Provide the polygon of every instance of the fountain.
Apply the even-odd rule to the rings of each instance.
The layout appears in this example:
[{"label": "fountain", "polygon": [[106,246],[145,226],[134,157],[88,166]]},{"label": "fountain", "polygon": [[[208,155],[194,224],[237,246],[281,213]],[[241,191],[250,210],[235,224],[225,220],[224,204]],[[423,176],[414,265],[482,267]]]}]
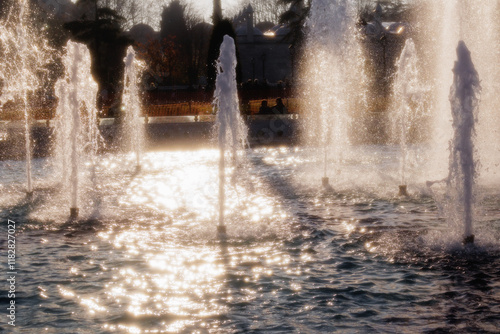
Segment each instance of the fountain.
[{"label": "fountain", "polygon": [[342,159],[342,154],[351,148],[349,131],[353,125],[353,120],[358,112],[365,110],[365,83],[363,71],[362,53],[359,41],[359,32],[356,27],[356,11],[351,1],[343,0],[330,1],[322,0],[312,1],[307,27],[306,52],[303,69],[302,89],[304,93],[305,101],[303,108],[305,118],[304,125],[305,142],[322,148],[323,171],[322,184],[325,188],[330,188],[328,175],[329,165],[328,157],[332,155],[335,162],[336,177],[340,172],[339,165]]},{"label": "fountain", "polygon": [[57,140],[56,149],[63,182],[67,184],[70,191],[70,219],[77,219],[79,212],[79,183],[81,176],[80,167],[84,162],[85,155],[90,160],[92,180],[95,180],[96,158],[100,133],[98,127],[97,111],[95,104],[98,88],[90,72],[90,53],[85,45],[69,41],[66,47],[66,53],[62,60],[65,70],[64,76],[56,84],[56,95],[59,101],[56,113],[56,136]]},{"label": "fountain", "polygon": [[[471,215],[475,208],[458,210],[456,205],[464,205],[466,198],[474,203],[474,198],[482,193],[487,193],[492,184],[497,184],[499,177],[498,170],[500,151],[497,146],[490,143],[500,142],[500,117],[496,111],[500,101],[498,90],[500,86],[500,70],[493,65],[500,50],[498,26],[499,19],[497,2],[493,1],[479,3],[467,0],[454,0],[445,2],[427,1],[422,9],[422,23],[419,35],[421,47],[422,63],[421,69],[427,82],[433,86],[431,91],[433,95],[430,111],[432,118],[429,126],[432,131],[430,139],[429,162],[427,166],[427,178],[439,178],[451,182],[458,182],[460,190],[464,187],[460,181],[448,180],[456,176],[458,163],[451,158],[462,147],[456,148],[458,137],[467,137],[469,130],[464,129],[462,134],[457,133],[460,129],[459,122],[452,118],[449,108],[450,98],[452,103],[452,108],[456,109],[459,98],[450,96],[449,86],[456,85],[456,73],[450,71],[456,59],[454,52],[459,41],[465,42],[474,59],[474,68],[481,80],[481,112],[475,116],[471,138],[474,150],[469,162],[475,172],[469,171],[464,178],[473,180],[473,186],[482,190],[458,196],[459,188],[447,190],[455,194],[450,196],[458,201],[452,205],[447,201],[446,215],[456,224],[455,230],[465,231],[464,238],[472,234],[470,226]],[[479,155],[482,163],[477,163]],[[466,109],[472,106],[462,105]],[[431,34],[437,38],[431,39]],[[471,100],[476,97],[470,95]],[[452,138],[452,145],[448,144]]]},{"label": "fountain", "polygon": [[127,51],[127,55],[124,60],[125,64],[125,78],[123,98],[123,107],[126,111],[125,116],[125,133],[131,134],[128,137],[131,150],[135,152],[136,158],[136,170],[140,170],[141,166],[141,154],[143,150],[144,134],[144,124],[140,118],[141,114],[142,105],[140,96],[139,83],[142,78],[142,75],[144,67],[142,63],[137,59],[136,54],[132,46],[130,46]]},{"label": "fountain", "polygon": [[225,182],[225,162],[226,150],[229,150],[233,161],[237,160],[237,150],[242,149],[247,142],[247,135],[248,131],[239,111],[239,102],[236,81],[236,54],[234,40],[226,34],[220,48],[220,53],[217,65],[217,74],[213,105],[217,114],[214,126],[216,131],[220,154],[219,163],[219,221],[218,230],[219,234],[226,234],[226,229],[224,224]]},{"label": "fountain", "polygon": [[[483,97],[493,98],[495,88],[484,84],[492,81],[481,81],[481,109],[478,113],[479,81],[485,66],[476,43],[469,42],[464,28],[464,43],[458,43],[456,64],[441,63],[450,78],[435,78],[429,49],[423,50],[418,30],[403,52],[395,92],[403,103],[417,104],[418,96],[414,77],[433,87],[432,123],[440,117],[430,143],[414,142],[407,125],[418,107],[395,106],[397,123],[394,141],[406,143],[400,151],[390,143],[356,142],[355,131],[363,127],[359,115],[366,112],[364,77],[356,64],[360,58],[351,1],[314,0],[308,28],[314,36],[308,38],[302,91],[308,100],[304,114],[304,145],[263,146],[245,150],[244,176],[235,166],[248,135],[239,113],[235,76],[235,44],[227,35],[221,47],[214,100],[215,121],[214,130],[219,146],[177,150],[162,149],[135,151],[132,162],[142,166],[141,173],[130,172],[130,156],[111,150],[96,156],[99,138],[95,107],[95,83],[91,80],[89,51],[82,45],[68,42],[64,59],[65,75],[56,83],[58,106],[56,119],[51,120],[56,137],[55,157],[33,158],[33,176],[37,184],[34,198],[26,202],[24,161],[0,160],[0,218],[9,223],[0,226],[5,238],[15,235],[15,244],[0,242],[17,247],[15,268],[23,277],[15,305],[18,316],[15,325],[20,332],[65,332],[76,333],[231,332],[350,332],[477,333],[498,331],[500,296],[500,210],[500,180],[483,167],[485,118],[495,125],[492,110],[484,110]],[[141,129],[132,52],[128,52],[125,106],[132,129]],[[446,213],[443,219],[439,199],[431,198],[423,185],[429,177],[447,179],[439,185]],[[412,196],[404,199],[393,198],[395,183],[411,183]],[[99,201],[99,218],[86,215],[88,192]],[[336,192],[318,191],[317,179],[330,176]],[[442,225],[446,218],[460,226],[460,238],[467,247],[457,244],[454,232]],[[413,162],[400,155],[413,150],[430,154]],[[485,161],[489,167],[500,155],[493,147]],[[74,220],[79,212],[78,223],[67,222],[66,201]],[[438,101],[446,84],[448,106]],[[416,50],[419,76],[412,72]],[[245,179],[231,184],[229,175]],[[424,121],[414,121],[412,126],[423,127]],[[163,119],[156,118],[150,123],[158,125]],[[136,139],[135,131],[123,131]],[[0,149],[6,144],[0,135]]]},{"label": "fountain", "polygon": [[473,206],[476,190],[477,170],[474,141],[475,137],[475,124],[478,118],[479,97],[481,88],[478,74],[471,59],[471,55],[464,42],[460,41],[457,48],[457,60],[453,69],[454,79],[450,94],[450,98],[453,120],[454,136],[451,142],[450,164],[449,175],[447,182],[448,194],[452,208],[450,218],[463,223],[464,229],[464,244],[474,243],[474,236],[472,227],[473,219]]},{"label": "fountain", "polygon": [[424,114],[422,95],[424,91],[420,82],[418,68],[418,59],[414,41],[410,38],[407,40],[396,65],[397,70],[393,84],[393,104],[390,117],[392,140],[400,145],[400,175],[399,196],[408,196],[407,187],[406,172],[409,150],[410,130]]},{"label": "fountain", "polygon": [[3,107],[8,102],[14,102],[18,110],[22,110],[24,119],[24,129],[26,172],[26,191],[29,197],[33,194],[32,167],[32,148],[31,129],[32,117],[30,111],[30,101],[38,91],[46,78],[47,70],[45,66],[50,62],[49,50],[43,37],[34,27],[30,16],[28,0],[14,1],[6,18],[0,22],[0,40],[1,56],[4,60],[0,62],[0,82],[1,86],[0,103]]},{"label": "fountain", "polygon": [[500,69],[492,65],[496,60],[500,51],[498,22],[499,22],[498,5],[497,1],[477,2],[466,0],[452,0],[448,1],[426,1],[422,7],[421,28],[419,33],[422,71],[427,83],[433,86],[431,91],[433,95],[431,110],[432,119],[430,123],[431,135],[431,156],[428,171],[429,178],[438,175],[444,178],[448,172],[447,150],[449,141],[453,135],[452,120],[449,111],[449,88],[453,82],[453,74],[450,70],[453,66],[456,56],[454,52],[459,40],[463,40],[474,56],[474,64],[480,78],[482,87],[481,98],[481,112],[478,117],[476,145],[476,149],[481,153],[480,177],[477,182],[486,185],[499,178],[498,167],[500,160],[500,149],[491,143],[500,141],[500,133],[497,129],[500,125],[500,115],[495,111],[500,103],[500,95],[498,91],[500,84]]}]

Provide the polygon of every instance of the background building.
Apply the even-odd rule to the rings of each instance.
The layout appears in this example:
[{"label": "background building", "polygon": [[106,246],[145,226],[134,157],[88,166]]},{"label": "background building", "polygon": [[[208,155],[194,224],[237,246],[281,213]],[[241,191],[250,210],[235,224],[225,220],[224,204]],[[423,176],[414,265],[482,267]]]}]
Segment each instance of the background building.
[{"label": "background building", "polygon": [[269,30],[263,32],[256,27],[254,23],[254,12],[252,6],[248,5],[240,14],[233,19],[234,24],[237,37],[236,42],[239,52],[239,60],[241,65],[243,82],[257,80],[262,83],[266,82],[273,84],[282,81],[290,80],[292,75],[292,66],[290,52],[290,43],[284,39],[289,30],[285,27],[277,26]]}]

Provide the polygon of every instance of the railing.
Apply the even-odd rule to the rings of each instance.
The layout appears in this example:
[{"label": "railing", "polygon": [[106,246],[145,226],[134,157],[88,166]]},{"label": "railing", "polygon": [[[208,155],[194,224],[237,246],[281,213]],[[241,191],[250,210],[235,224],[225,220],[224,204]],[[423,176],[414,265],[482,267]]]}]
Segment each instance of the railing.
[{"label": "railing", "polygon": [[[208,115],[213,114],[213,107],[211,102],[201,102],[192,101],[188,102],[182,102],[159,104],[151,104],[143,107],[142,114],[149,117],[180,116],[187,116]],[[240,101],[240,110],[242,114],[249,115],[253,115],[258,114],[262,101],[266,100],[271,108],[275,103],[276,98],[263,99]],[[30,116],[36,120],[48,120],[53,119],[56,115],[55,107],[47,106],[30,109]],[[24,113],[14,110],[2,111],[0,113],[0,120],[5,121],[20,120],[24,119]],[[289,113],[299,113],[299,101],[295,98],[281,98]],[[104,106],[98,115],[102,118],[114,117],[110,112],[110,106]]]}]

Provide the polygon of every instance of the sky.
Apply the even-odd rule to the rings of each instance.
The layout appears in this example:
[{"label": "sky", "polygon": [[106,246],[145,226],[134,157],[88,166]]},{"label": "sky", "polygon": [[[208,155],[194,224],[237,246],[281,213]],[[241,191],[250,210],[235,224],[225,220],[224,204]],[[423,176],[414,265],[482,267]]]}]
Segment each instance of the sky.
[{"label": "sky", "polygon": [[[212,13],[213,0],[187,0],[185,1],[191,3],[196,10],[199,11],[207,21],[210,20]],[[221,0],[221,4],[224,14],[228,14],[224,11],[229,10],[234,13],[234,9],[239,7],[240,4],[245,2],[245,0]]]},{"label": "sky", "polygon": [[[161,8],[171,0],[144,0],[140,3],[146,7],[154,19],[149,22],[143,22],[150,25],[158,31],[161,14]],[[191,5],[193,8],[195,13],[202,17],[207,22],[211,22],[211,18],[213,11],[213,0],[181,0],[181,2]],[[234,16],[242,7],[245,4],[249,2],[249,0],[221,0],[221,4],[223,12],[223,15],[230,17]],[[59,0],[42,0],[50,2]],[[74,3],[78,0],[69,0]]]}]

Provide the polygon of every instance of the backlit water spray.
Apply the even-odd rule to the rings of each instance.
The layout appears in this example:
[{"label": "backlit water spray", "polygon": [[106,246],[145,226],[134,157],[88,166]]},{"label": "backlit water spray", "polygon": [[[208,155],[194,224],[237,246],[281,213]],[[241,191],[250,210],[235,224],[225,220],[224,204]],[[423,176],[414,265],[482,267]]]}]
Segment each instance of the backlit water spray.
[{"label": "backlit water spray", "polygon": [[497,110],[500,103],[500,66],[491,66],[497,62],[500,51],[500,31],[499,26],[500,18],[499,3],[495,1],[451,0],[444,1],[424,0],[418,11],[420,24],[415,37],[421,46],[419,50],[420,59],[424,65],[420,68],[428,84],[433,86],[431,91],[432,97],[430,112],[432,116],[429,128],[431,142],[429,163],[427,167],[428,178],[445,178],[448,172],[447,144],[453,135],[452,121],[449,111],[449,88],[452,84],[454,74],[450,71],[456,59],[455,50],[459,40],[463,40],[474,57],[474,66],[481,80],[481,109],[476,126],[476,134],[475,147],[481,155],[481,164],[476,168],[480,171],[477,183],[488,187],[500,180],[500,173],[498,167],[500,163],[500,146],[491,144],[500,142],[500,114]]},{"label": "backlit water spray", "polygon": [[56,84],[56,92],[59,102],[57,109],[57,147],[63,173],[63,182],[66,181],[70,190],[70,218],[77,219],[79,212],[80,168],[86,155],[89,159],[92,170],[93,179],[95,175],[95,158],[97,153],[100,134],[97,121],[96,99],[98,88],[90,72],[90,53],[85,45],[69,41],[66,47],[66,53],[62,60],[65,67],[65,74]]},{"label": "backlit water spray", "polygon": [[397,70],[393,85],[394,89],[391,115],[392,141],[400,145],[400,175],[399,196],[408,196],[407,187],[407,166],[409,150],[410,131],[418,119],[423,114],[422,97],[424,91],[419,79],[418,59],[414,41],[411,38],[407,39],[396,65]]},{"label": "backlit water spray", "polygon": [[472,225],[473,221],[473,207],[475,196],[475,181],[477,177],[475,149],[474,145],[475,135],[475,124],[478,117],[479,95],[481,90],[479,77],[471,58],[471,54],[464,42],[460,41],[457,48],[457,60],[453,69],[454,78],[450,93],[450,99],[453,122],[454,135],[450,147],[450,158],[449,173],[447,185],[450,202],[450,218],[455,222],[464,224],[464,244],[473,243],[474,237]]},{"label": "backlit water spray", "polygon": [[337,170],[341,160],[341,155],[349,149],[352,121],[356,113],[367,108],[362,107],[366,96],[364,88],[365,82],[362,67],[364,63],[360,45],[359,32],[356,26],[356,10],[351,1],[343,0],[328,1],[324,0],[316,0],[311,3],[310,13],[307,23],[307,38],[305,42],[302,83],[305,100],[304,111],[305,141],[320,148],[323,171],[322,183],[324,187],[330,188],[328,175],[330,155],[336,163]]},{"label": "backlit water spray", "polygon": [[123,100],[123,105],[126,114],[125,119],[126,132],[130,134],[129,136],[130,148],[136,155],[136,169],[139,170],[141,165],[141,160],[144,138],[144,123],[140,120],[142,103],[141,105],[139,83],[142,77],[143,69],[143,63],[138,60],[133,47],[129,47],[125,59],[125,76]]},{"label": "backlit water spray", "polygon": [[236,71],[236,64],[237,64],[234,40],[230,37],[225,35],[220,48],[220,55],[217,64],[217,74],[213,105],[217,113],[216,117],[215,126],[220,153],[219,166],[219,219],[218,230],[219,234],[225,234],[226,230],[224,220],[225,194],[225,159],[226,151],[229,151],[233,160],[236,159],[238,149],[243,149],[247,141],[248,130],[241,116],[239,108],[239,101],[237,92]]},{"label": "backlit water spray", "polygon": [[0,63],[0,104],[4,107],[7,102],[14,103],[17,110],[23,112],[24,122],[25,149],[26,163],[27,192],[30,196],[33,191],[31,162],[32,158],[31,139],[31,123],[29,98],[35,94],[46,77],[47,71],[45,67],[50,59],[45,39],[36,31],[30,16],[28,0],[18,0],[13,3],[6,18],[0,22],[0,55],[2,59]]}]

